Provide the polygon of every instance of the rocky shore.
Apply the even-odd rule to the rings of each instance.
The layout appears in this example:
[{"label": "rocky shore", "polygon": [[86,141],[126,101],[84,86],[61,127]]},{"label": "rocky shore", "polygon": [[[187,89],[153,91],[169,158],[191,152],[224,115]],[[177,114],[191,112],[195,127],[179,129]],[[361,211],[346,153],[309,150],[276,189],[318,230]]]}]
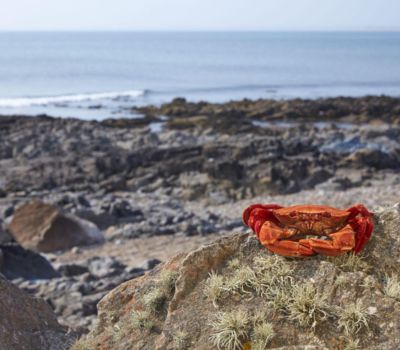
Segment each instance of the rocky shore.
[{"label": "rocky shore", "polygon": [[[178,98],[163,106],[134,107],[126,111],[127,119],[96,121],[39,117],[1,116],[0,122],[0,271],[17,286],[31,294],[45,299],[57,314],[59,322],[80,334],[89,332],[95,323],[97,302],[112,289],[124,282],[141,275],[176,253],[189,251],[222,235],[245,232],[241,219],[241,210],[253,201],[276,202],[285,205],[297,203],[320,203],[343,207],[360,202],[372,208],[397,203],[400,190],[400,99],[381,96],[374,97],[279,101],[267,100],[230,102],[225,104],[193,103]],[[54,205],[55,210],[44,211],[42,221],[51,222],[51,230],[32,224],[32,231],[63,235],[65,225],[59,224],[66,217],[83,227],[94,226],[103,237],[90,246],[68,240],[65,250],[52,245],[53,249],[42,251],[34,233],[27,242],[17,239],[16,227],[26,227],[27,223],[16,215],[21,205],[35,199]]]}]

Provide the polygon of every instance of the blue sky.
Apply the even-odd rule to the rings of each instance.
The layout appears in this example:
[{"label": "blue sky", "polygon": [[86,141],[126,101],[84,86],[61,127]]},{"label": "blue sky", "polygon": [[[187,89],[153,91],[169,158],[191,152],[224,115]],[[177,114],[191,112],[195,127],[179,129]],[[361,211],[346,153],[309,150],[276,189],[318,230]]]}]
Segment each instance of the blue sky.
[{"label": "blue sky", "polygon": [[400,0],[139,0],[1,0],[0,13],[0,30],[385,30],[400,29]]}]

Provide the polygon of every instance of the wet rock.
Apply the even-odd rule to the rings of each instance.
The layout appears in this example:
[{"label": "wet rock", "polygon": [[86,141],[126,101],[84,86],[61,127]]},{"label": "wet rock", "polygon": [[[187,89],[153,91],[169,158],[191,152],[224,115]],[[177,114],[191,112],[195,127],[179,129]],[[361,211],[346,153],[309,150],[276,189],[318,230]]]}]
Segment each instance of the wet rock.
[{"label": "wet rock", "polygon": [[0,349],[5,350],[11,349],[28,350],[68,350],[74,341],[74,337],[70,334],[58,323],[55,315],[48,304],[44,300],[32,297],[20,290],[9,282],[0,274],[0,289],[1,293],[0,308],[0,314],[4,316],[0,318]]},{"label": "wet rock", "polygon": [[43,252],[53,252],[55,251],[69,249],[75,246],[97,243],[103,240],[102,234],[94,224],[71,215],[65,214],[55,207],[36,200],[24,204],[17,209],[8,228],[13,237],[25,248],[31,249]]}]

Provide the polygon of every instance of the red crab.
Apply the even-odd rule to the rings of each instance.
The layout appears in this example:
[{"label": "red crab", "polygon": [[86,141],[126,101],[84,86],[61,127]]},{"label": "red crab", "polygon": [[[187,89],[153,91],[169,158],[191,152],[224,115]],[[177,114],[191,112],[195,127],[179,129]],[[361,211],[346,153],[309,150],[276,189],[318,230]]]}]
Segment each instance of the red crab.
[{"label": "red crab", "polygon": [[284,256],[295,257],[311,256],[317,253],[332,256],[337,256],[352,251],[356,254],[360,252],[371,236],[373,228],[372,214],[362,205],[358,204],[345,210],[319,205],[298,205],[285,208],[275,204],[255,204],[248,207],[243,213],[243,222],[254,231],[261,243],[271,251]]}]

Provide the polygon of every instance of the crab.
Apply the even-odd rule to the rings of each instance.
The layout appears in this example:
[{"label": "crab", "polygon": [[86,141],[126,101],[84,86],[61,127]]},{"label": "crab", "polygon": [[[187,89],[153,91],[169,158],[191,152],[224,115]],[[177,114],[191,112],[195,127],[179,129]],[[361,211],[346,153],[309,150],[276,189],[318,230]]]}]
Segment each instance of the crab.
[{"label": "crab", "polygon": [[336,256],[351,252],[358,255],[370,238],[373,230],[372,214],[361,203],[344,210],[321,205],[299,205],[284,207],[274,204],[253,204],[243,211],[243,222],[252,229],[261,243],[272,252],[289,257],[305,257],[320,254],[330,256]]}]

